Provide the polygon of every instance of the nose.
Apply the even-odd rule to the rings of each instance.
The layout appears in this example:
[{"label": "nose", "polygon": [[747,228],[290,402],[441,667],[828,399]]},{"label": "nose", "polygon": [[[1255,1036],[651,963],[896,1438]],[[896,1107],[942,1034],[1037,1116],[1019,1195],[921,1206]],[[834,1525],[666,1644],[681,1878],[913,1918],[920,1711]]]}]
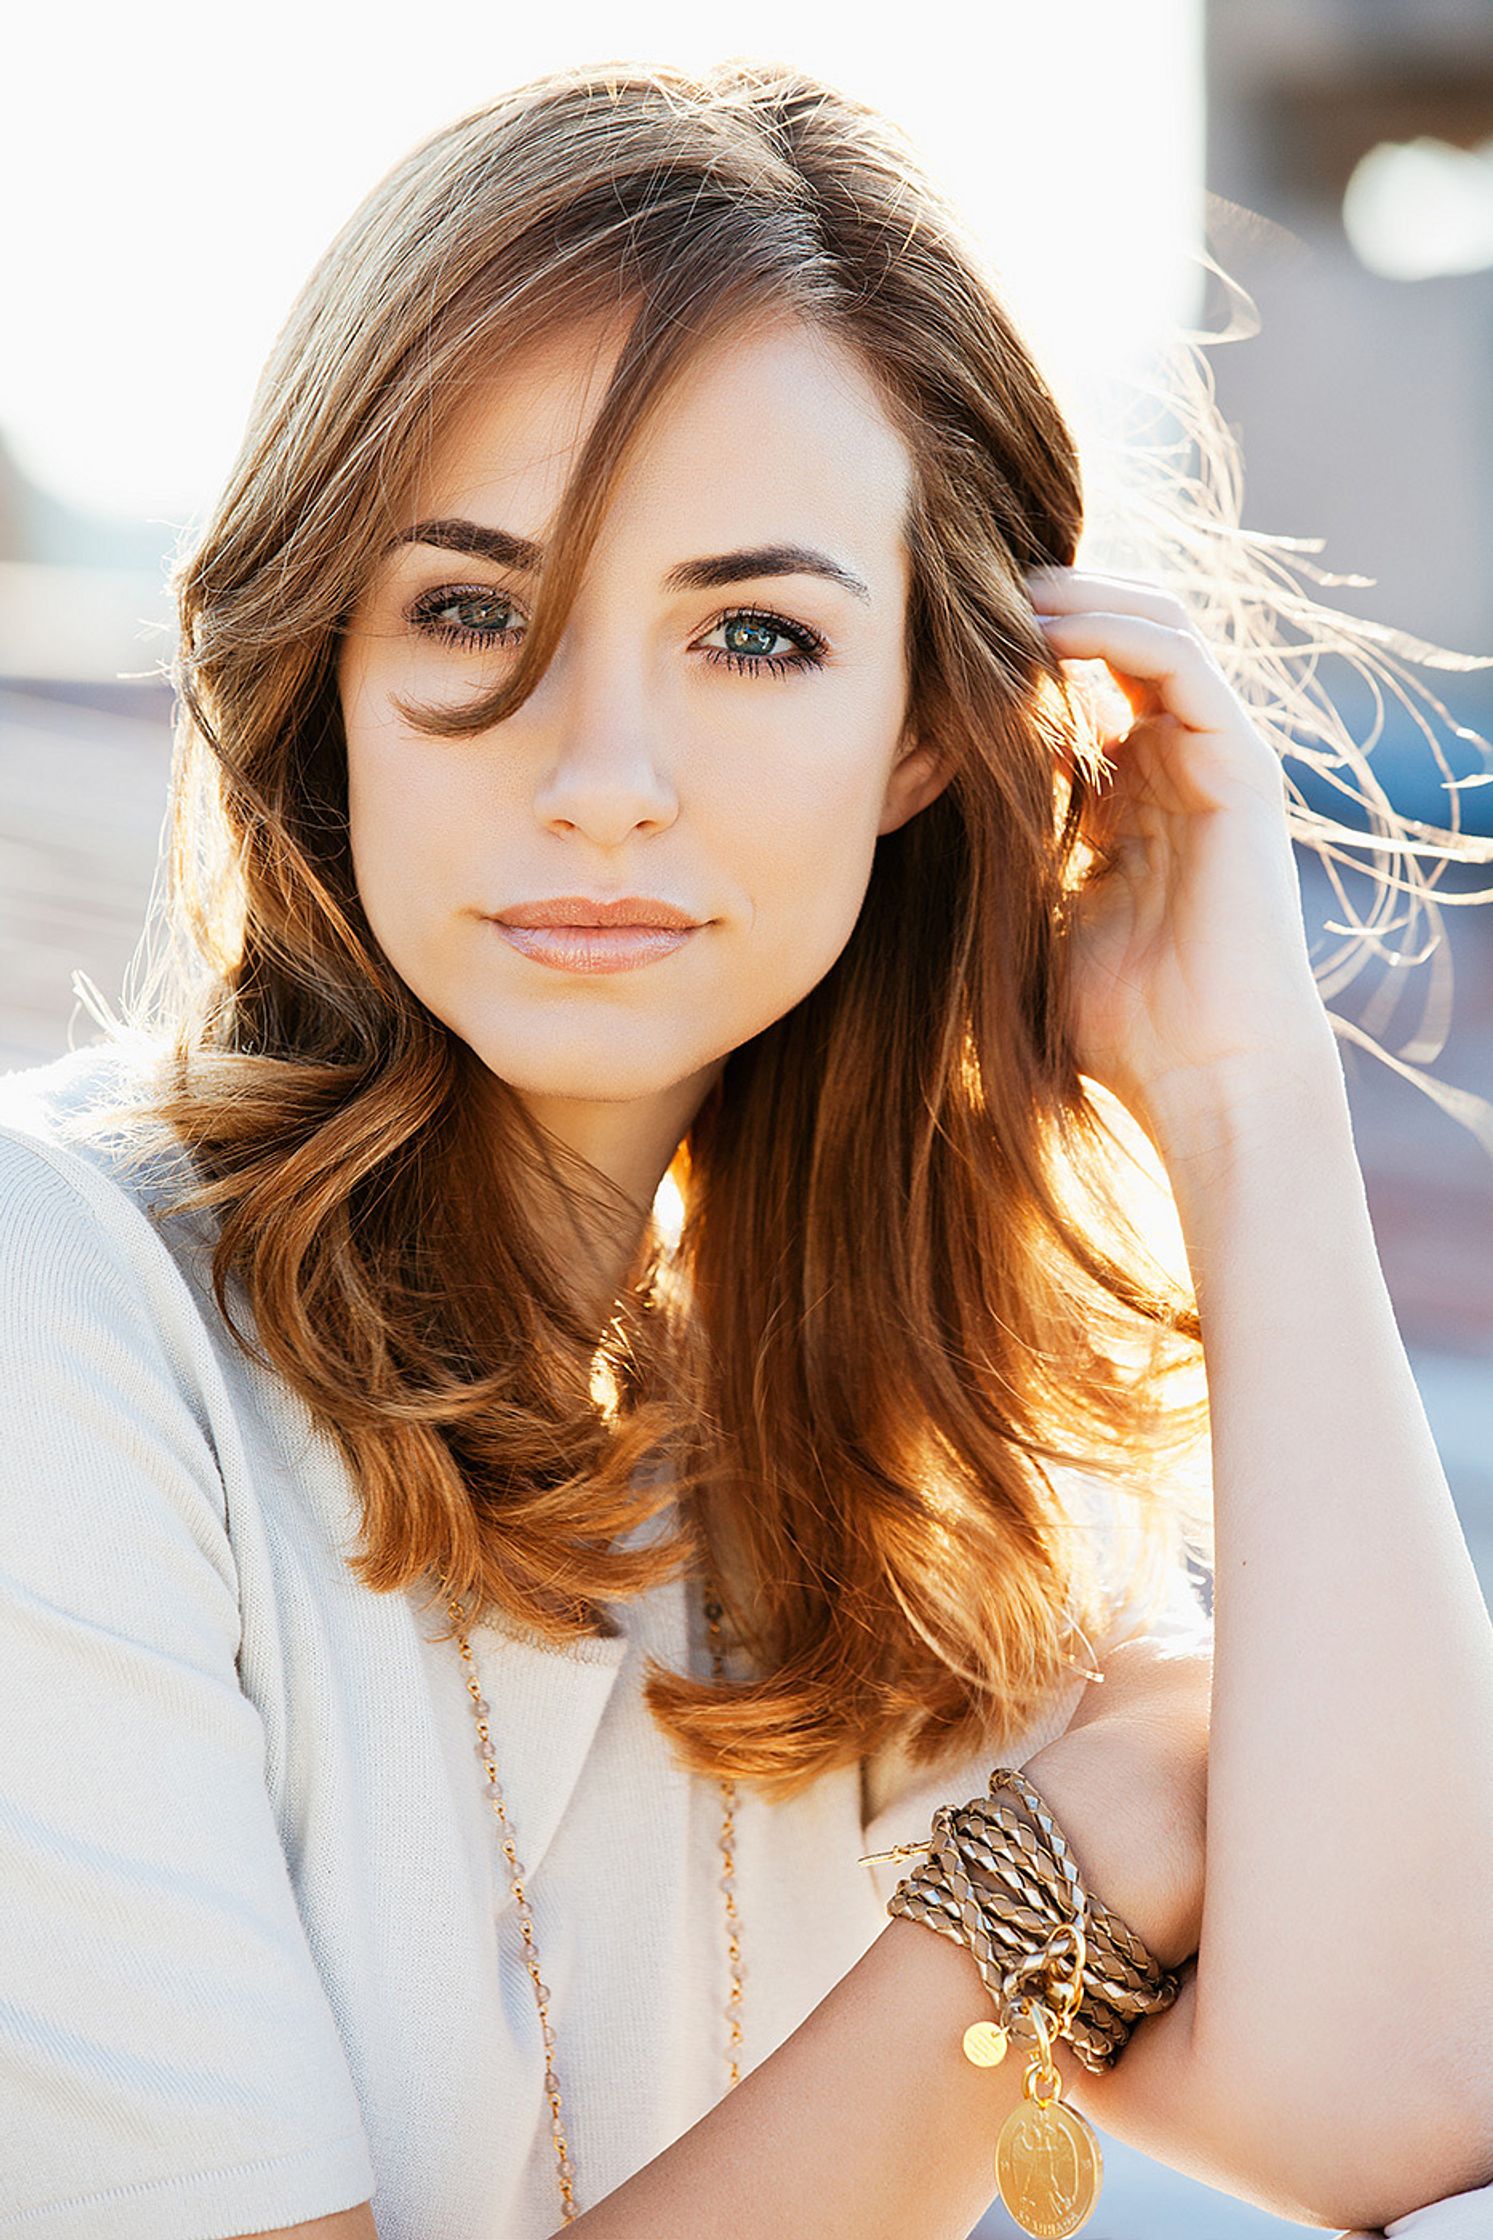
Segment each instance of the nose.
[{"label": "nose", "polygon": [[576,831],[604,846],[615,847],[635,831],[664,829],[678,814],[677,794],[664,747],[664,712],[650,687],[636,638],[626,656],[615,649],[587,660],[567,659],[562,647],[540,689],[547,687],[546,752],[535,789],[534,812],[545,823]]}]

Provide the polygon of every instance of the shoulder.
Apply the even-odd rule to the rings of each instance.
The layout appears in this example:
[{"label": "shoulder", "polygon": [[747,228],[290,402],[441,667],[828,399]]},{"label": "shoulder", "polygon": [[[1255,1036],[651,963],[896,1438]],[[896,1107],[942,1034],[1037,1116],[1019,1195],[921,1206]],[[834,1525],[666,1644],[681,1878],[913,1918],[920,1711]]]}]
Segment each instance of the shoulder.
[{"label": "shoulder", "polygon": [[89,1189],[89,1174],[144,1204],[165,1184],[168,1169],[180,1172],[184,1160],[161,1157],[133,1174],[125,1155],[128,1137],[121,1110],[146,1102],[166,1060],[163,1048],[143,1037],[76,1047],[54,1059],[0,1074],[0,1146],[5,1152],[8,1176],[19,1184],[27,1173],[47,1168],[102,1204],[105,1196]]},{"label": "shoulder", "polygon": [[158,1204],[190,1177],[183,1153],[171,1149],[126,1158],[135,1138],[114,1115],[146,1094],[159,1053],[150,1045],[93,1045],[47,1063],[0,1075],[0,1341],[8,1358],[11,1405],[25,1404],[16,1384],[21,1362],[73,1356],[77,1368],[91,1347],[100,1363],[112,1361],[126,1390],[141,1390],[145,1378],[175,1387],[200,1419],[216,1379],[203,1302],[210,1230],[203,1217],[188,1215],[164,1224],[155,1218]]},{"label": "shoulder", "polygon": [[287,1482],[340,1535],[359,1502],[335,1446],[299,1394],[264,1358],[253,1304],[239,1271],[228,1270],[221,1305],[213,1277],[219,1221],[214,1209],[167,1210],[197,1176],[186,1150],[161,1130],[140,1130],[130,1115],[150,1112],[167,1054],[148,1044],[94,1046],[0,1078],[0,1442],[32,1451],[38,1502],[50,1508],[64,1485],[66,1506],[80,1514],[143,1460],[151,1489],[138,1485],[142,1503],[157,1501],[164,1487],[175,1510],[191,1510],[193,1535],[223,1551],[220,1521],[238,1535],[251,1531],[269,1490]]},{"label": "shoulder", "polygon": [[147,1103],[163,1058],[160,1046],[141,1040],[84,1046],[53,1060],[0,1075],[0,1233],[5,1239],[5,1281],[10,1282],[59,1253],[88,1253],[148,1275],[169,1266],[176,1252],[202,1243],[207,1224],[189,1216],[167,1230],[154,1217],[163,1200],[190,1179],[190,1163],[181,1147],[161,1144],[142,1157],[128,1113]]}]

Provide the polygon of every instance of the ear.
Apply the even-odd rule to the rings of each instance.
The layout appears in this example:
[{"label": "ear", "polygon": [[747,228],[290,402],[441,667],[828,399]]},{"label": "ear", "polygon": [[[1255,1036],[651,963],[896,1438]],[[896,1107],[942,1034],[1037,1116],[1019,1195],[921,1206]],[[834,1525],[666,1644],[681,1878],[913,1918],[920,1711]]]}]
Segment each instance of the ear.
[{"label": "ear", "polygon": [[896,830],[941,793],[952,774],[933,747],[919,745],[914,741],[903,748],[888,780],[882,814],[877,829],[879,835]]}]

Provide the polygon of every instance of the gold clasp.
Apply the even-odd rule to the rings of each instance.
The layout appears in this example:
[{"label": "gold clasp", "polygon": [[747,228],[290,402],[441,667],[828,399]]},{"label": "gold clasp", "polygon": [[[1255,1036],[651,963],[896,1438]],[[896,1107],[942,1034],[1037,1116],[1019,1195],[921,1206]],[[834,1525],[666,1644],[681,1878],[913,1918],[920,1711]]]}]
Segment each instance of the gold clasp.
[{"label": "gold clasp", "polygon": [[929,1852],[932,1848],[931,1842],[925,1840],[921,1842],[906,1842],[898,1844],[887,1850],[862,1856],[858,1862],[862,1865],[896,1860],[922,1852]]}]

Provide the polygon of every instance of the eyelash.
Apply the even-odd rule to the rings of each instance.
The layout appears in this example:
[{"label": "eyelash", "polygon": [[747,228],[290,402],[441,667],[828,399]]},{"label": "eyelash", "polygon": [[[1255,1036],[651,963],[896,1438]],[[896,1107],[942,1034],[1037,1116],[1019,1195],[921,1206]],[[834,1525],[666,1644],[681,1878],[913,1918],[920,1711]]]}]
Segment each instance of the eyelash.
[{"label": "eyelash", "polygon": [[[823,668],[828,641],[812,629],[768,610],[753,608],[731,608],[706,625],[707,632],[732,622],[756,623],[788,638],[799,649],[793,656],[747,655],[722,647],[704,646],[697,648],[708,661],[740,673],[769,672],[778,676],[797,670]],[[477,586],[445,586],[426,594],[409,610],[407,619],[414,627],[434,639],[450,645],[480,648],[509,641],[512,630],[480,631],[458,624],[437,624],[433,618],[442,609],[463,600],[484,600],[522,614],[523,610],[505,594]]]}]

